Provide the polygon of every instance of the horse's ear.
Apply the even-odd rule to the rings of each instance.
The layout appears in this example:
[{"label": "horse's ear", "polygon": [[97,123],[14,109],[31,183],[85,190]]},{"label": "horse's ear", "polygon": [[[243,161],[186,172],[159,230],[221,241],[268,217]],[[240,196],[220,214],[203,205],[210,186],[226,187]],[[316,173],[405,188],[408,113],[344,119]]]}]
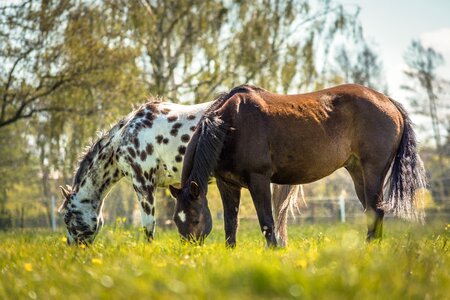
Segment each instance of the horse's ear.
[{"label": "horse's ear", "polygon": [[190,192],[191,196],[192,196],[196,199],[198,198],[200,194],[200,190],[199,186],[195,181],[191,181],[190,186]]},{"label": "horse's ear", "polygon": [[70,192],[63,187],[61,186],[59,186],[62,195],[64,199],[62,205],[58,208],[58,212],[61,213],[66,209],[68,205],[68,201],[70,197]]},{"label": "horse's ear", "polygon": [[68,200],[66,199],[64,199],[63,203],[61,205],[58,209],[58,211],[57,209],[58,213],[63,213],[67,208],[68,204]]},{"label": "horse's ear", "polygon": [[178,194],[180,193],[181,189],[172,185],[169,185],[169,189],[171,194],[174,198],[177,198]]},{"label": "horse's ear", "polygon": [[62,186],[59,186],[59,187],[61,191],[61,193],[64,198],[65,199],[69,199],[70,195],[70,188],[71,187],[67,186],[66,185],[67,189]]}]

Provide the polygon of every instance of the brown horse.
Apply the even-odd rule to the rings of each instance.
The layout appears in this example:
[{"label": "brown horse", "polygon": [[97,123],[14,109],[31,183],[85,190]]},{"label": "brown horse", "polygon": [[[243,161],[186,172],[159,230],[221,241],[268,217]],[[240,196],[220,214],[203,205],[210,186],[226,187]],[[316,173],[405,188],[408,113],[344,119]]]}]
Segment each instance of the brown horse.
[{"label": "brown horse", "polygon": [[426,187],[425,174],[419,155],[411,122],[404,108],[397,102],[371,89],[359,85],[347,84],[311,93],[292,95],[280,95],[252,86],[240,86],[219,97],[213,109],[205,113],[188,146],[183,166],[181,190],[171,186],[171,192],[177,199],[175,222],[181,235],[188,238],[203,239],[209,232],[205,227],[205,220],[211,219],[206,197],[208,177],[212,174],[216,178],[223,202],[227,244],[235,245],[236,228],[226,224],[236,224],[240,199],[240,191],[242,187],[249,189],[255,206],[262,231],[269,245],[276,245],[270,195],[270,183],[285,184],[306,184],[320,179],[343,167],[347,169],[353,180],[357,195],[366,212],[368,228],[367,239],[381,238],[383,218],[386,210],[404,218],[423,219],[422,213],[416,210],[416,189]]}]

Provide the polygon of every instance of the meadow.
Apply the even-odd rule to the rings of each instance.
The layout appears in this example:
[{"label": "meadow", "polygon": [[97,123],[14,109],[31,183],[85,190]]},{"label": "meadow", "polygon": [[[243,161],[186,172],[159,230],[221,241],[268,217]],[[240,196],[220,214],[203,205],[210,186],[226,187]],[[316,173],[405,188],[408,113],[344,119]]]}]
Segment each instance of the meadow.
[{"label": "meadow", "polygon": [[284,249],[266,249],[257,225],[253,222],[243,222],[239,232],[237,249],[227,249],[224,245],[222,227],[216,222],[214,230],[203,246],[182,244],[175,231],[158,231],[154,243],[145,243],[143,232],[135,228],[125,228],[120,219],[116,223],[103,229],[91,247],[67,247],[63,232],[52,233],[36,230],[29,230],[0,233],[0,299],[136,299],[146,298],[153,299],[240,299],[261,298],[280,299],[289,298],[312,299],[450,299],[450,261],[449,248],[450,226],[447,222],[432,222],[424,226],[388,220],[385,225],[385,238],[380,242],[368,244],[364,241],[365,224],[303,225],[293,225],[289,227],[290,238],[288,247]]}]

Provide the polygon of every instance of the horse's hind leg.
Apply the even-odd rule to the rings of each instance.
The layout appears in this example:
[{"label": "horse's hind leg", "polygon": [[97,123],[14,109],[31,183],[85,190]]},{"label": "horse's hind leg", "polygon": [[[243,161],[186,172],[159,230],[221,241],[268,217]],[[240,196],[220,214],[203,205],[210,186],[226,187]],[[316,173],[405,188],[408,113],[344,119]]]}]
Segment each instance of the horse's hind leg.
[{"label": "horse's hind leg", "polygon": [[238,216],[240,201],[241,188],[232,186],[227,184],[218,178],[216,182],[221,195],[224,211],[224,222],[225,228],[226,242],[227,246],[231,247],[235,247],[236,243],[236,235],[239,223],[238,220]]},{"label": "horse's hind leg", "polygon": [[269,246],[277,246],[276,238],[274,232],[274,222],[272,214],[270,184],[270,180],[267,176],[260,174],[253,173],[249,175],[248,182],[248,187],[252,197],[257,213],[261,229],[264,235]]},{"label": "horse's hind leg", "polygon": [[366,207],[365,209],[367,220],[368,231],[367,236],[367,240],[370,241],[374,239],[381,239],[383,230],[383,220],[385,212],[382,206],[383,196],[383,185],[385,172],[382,168],[378,168],[370,165],[363,166],[364,178],[364,191],[366,203]]},{"label": "horse's hind leg", "polygon": [[364,209],[366,209],[365,191],[364,188],[364,177],[361,165],[360,164],[359,160],[355,159],[354,159],[345,167],[351,176],[352,180],[354,184],[355,191],[359,200],[363,206]]},{"label": "horse's hind leg", "polygon": [[345,167],[351,175],[357,195],[364,208],[366,214],[368,231],[367,236],[367,240],[369,241],[373,239],[382,237],[382,229],[383,225],[384,211],[381,205],[383,198],[383,180],[385,173],[385,167],[381,167],[374,164],[365,163],[363,166],[358,158],[353,158]]}]

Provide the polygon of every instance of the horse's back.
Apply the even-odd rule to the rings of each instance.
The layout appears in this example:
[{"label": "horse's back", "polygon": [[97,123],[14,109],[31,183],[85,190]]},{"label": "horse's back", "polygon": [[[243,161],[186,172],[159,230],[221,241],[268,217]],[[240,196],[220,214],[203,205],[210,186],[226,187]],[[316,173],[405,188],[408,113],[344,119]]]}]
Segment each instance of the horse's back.
[{"label": "horse's back", "polygon": [[136,169],[149,174],[147,180],[151,180],[150,175],[155,175],[156,185],[164,187],[174,183],[178,183],[181,175],[182,161],[188,143],[195,129],[196,124],[200,119],[204,111],[209,107],[210,103],[205,103],[193,105],[185,105],[166,102],[148,102],[133,112],[117,137],[119,146],[120,165],[126,170]]}]

